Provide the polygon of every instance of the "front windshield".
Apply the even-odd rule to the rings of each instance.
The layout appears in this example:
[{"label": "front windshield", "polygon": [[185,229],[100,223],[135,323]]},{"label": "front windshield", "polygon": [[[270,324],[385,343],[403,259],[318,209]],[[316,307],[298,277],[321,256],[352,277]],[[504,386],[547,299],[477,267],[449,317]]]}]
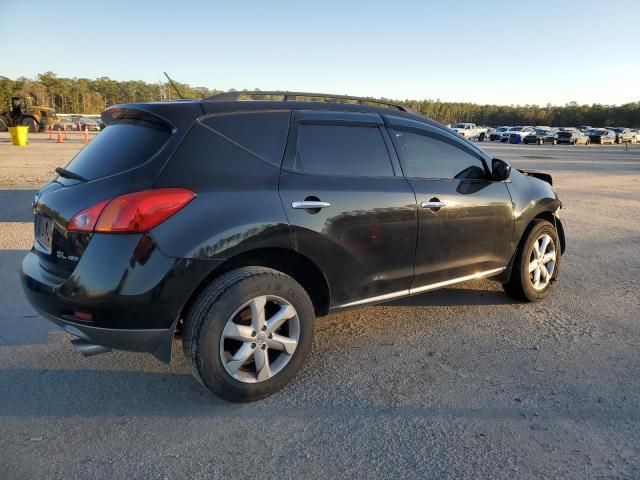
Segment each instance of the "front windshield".
[{"label": "front windshield", "polygon": [[508,128],[508,127],[500,127],[496,129],[496,132],[503,132],[509,129]]},{"label": "front windshield", "polygon": [[547,135],[549,132],[545,130],[541,130],[537,129],[539,130],[535,130],[535,134],[540,135]]},{"label": "front windshield", "polygon": [[522,131],[523,129],[523,127],[512,127],[512,128],[508,130],[511,131]]},{"label": "front windshield", "polygon": [[458,124],[454,124],[452,128],[465,128],[465,124],[461,124],[462,123]]}]

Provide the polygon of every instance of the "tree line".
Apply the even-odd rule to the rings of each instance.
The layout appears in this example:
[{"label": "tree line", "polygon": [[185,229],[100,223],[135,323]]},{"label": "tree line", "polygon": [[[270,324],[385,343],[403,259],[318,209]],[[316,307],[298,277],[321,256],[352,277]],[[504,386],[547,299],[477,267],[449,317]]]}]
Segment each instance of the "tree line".
[{"label": "tree line", "polygon": [[[467,122],[491,126],[518,125],[574,126],[579,125],[640,127],[640,101],[621,105],[604,105],[598,104],[582,105],[572,102],[563,106],[513,105],[483,105],[459,102],[442,102],[438,100],[397,100],[381,99],[403,104],[424,115],[444,124]],[[38,75],[36,80],[23,77],[13,80],[0,75],[0,111],[8,108],[11,96],[22,96],[33,97],[38,104],[54,107],[58,113],[98,114],[107,107],[114,104],[176,99],[177,94],[171,85],[163,82],[151,83],[140,81],[116,81],[104,76],[96,79],[59,77],[51,71]],[[195,87],[176,82],[178,89],[186,98],[202,98],[213,95],[222,91],[203,87]]]}]

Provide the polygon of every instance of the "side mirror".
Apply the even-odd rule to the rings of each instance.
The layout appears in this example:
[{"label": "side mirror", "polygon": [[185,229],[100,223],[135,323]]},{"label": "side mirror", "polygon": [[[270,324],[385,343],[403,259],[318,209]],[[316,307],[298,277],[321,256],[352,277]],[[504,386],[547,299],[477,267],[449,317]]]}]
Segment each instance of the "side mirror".
[{"label": "side mirror", "polygon": [[492,181],[506,181],[510,177],[511,171],[511,166],[506,162],[502,160],[493,158],[492,163],[492,172],[491,177]]}]

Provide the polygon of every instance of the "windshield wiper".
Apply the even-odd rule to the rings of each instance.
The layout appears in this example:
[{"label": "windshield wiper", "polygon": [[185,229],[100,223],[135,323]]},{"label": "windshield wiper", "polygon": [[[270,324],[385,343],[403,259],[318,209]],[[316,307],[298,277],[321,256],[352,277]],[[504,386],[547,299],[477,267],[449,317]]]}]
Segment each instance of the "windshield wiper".
[{"label": "windshield wiper", "polygon": [[73,172],[61,167],[56,167],[55,171],[59,176],[71,179],[78,180],[83,182],[87,182],[88,180],[81,176]]}]

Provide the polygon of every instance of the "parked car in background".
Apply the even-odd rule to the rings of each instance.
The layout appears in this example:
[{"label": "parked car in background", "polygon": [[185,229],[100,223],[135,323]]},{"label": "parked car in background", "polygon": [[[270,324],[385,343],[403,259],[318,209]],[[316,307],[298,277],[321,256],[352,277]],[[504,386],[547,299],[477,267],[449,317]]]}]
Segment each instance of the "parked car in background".
[{"label": "parked car in background", "polygon": [[479,127],[472,123],[457,123],[450,128],[457,133],[465,138],[470,139],[476,139],[480,141],[484,141],[487,136],[487,128],[483,127]]},{"label": "parked car in background", "polygon": [[530,134],[534,132],[534,128],[527,126],[523,127],[519,126],[517,127],[513,127],[507,130],[503,135],[502,142],[515,143],[522,143],[523,139]]},{"label": "parked car in background", "polygon": [[590,141],[589,137],[585,135],[580,131],[576,128],[572,127],[561,127],[560,131],[557,134],[557,140],[559,144],[563,144],[580,145],[580,144],[589,145],[591,141]]},{"label": "parked car in background", "polygon": [[65,129],[69,131],[73,130],[76,128],[76,124],[70,119],[69,118],[61,117],[58,123],[57,123],[51,126],[54,131],[57,130],[63,130]]},{"label": "parked car in background", "polygon": [[104,124],[99,116],[95,116],[97,117],[91,117],[92,119],[96,121],[100,130],[104,129],[105,125]]},{"label": "parked car in background", "polygon": [[[266,397],[285,386],[301,368],[312,347],[316,316],[422,293],[472,279],[487,278],[501,282],[506,293],[519,301],[539,302],[553,292],[566,243],[558,213],[562,205],[552,186],[552,176],[539,171],[516,169],[432,120],[407,111],[403,106],[359,99],[360,105],[320,102],[318,94],[301,94],[316,101],[290,101],[297,96],[281,92],[258,92],[254,95],[282,95],[283,101],[258,101],[249,106],[238,98],[244,92],[229,92],[201,100],[123,105],[107,109],[101,116],[107,127],[65,166],[56,168],[57,176],[39,191],[32,205],[35,223],[33,247],[22,262],[22,285],[31,304],[49,320],[76,337],[73,344],[88,356],[114,349],[148,352],[169,363],[176,330],[180,324],[185,362],[202,385],[228,400],[246,402]],[[408,372],[396,371],[398,379]]]},{"label": "parked car in background", "polygon": [[99,122],[94,119],[95,118],[87,117],[81,117],[78,122],[80,129],[83,130],[86,128],[91,131],[100,131],[100,127]]},{"label": "parked car in background", "polygon": [[589,130],[592,130],[593,128],[594,127],[583,125],[582,126],[578,126],[577,128],[580,132],[584,133]]},{"label": "parked car in background", "polygon": [[635,139],[635,143],[640,143],[640,129],[635,129],[637,130],[634,130]]},{"label": "parked car in background", "polygon": [[496,141],[501,140],[503,133],[507,131],[510,127],[508,126],[500,126],[502,127],[498,127],[492,131],[489,135],[489,140],[492,141]]},{"label": "parked car in background", "polygon": [[536,143],[541,145],[547,143],[555,145],[558,143],[557,134],[553,130],[547,129],[537,129],[523,138],[523,142],[526,144]]},{"label": "parked car in background", "polygon": [[616,133],[616,143],[635,143],[636,135],[631,129],[623,127],[610,127],[610,129]]},{"label": "parked car in background", "polygon": [[617,136],[616,132],[603,128],[596,128],[586,131],[585,133],[590,139],[591,143],[600,144],[615,144]]}]

